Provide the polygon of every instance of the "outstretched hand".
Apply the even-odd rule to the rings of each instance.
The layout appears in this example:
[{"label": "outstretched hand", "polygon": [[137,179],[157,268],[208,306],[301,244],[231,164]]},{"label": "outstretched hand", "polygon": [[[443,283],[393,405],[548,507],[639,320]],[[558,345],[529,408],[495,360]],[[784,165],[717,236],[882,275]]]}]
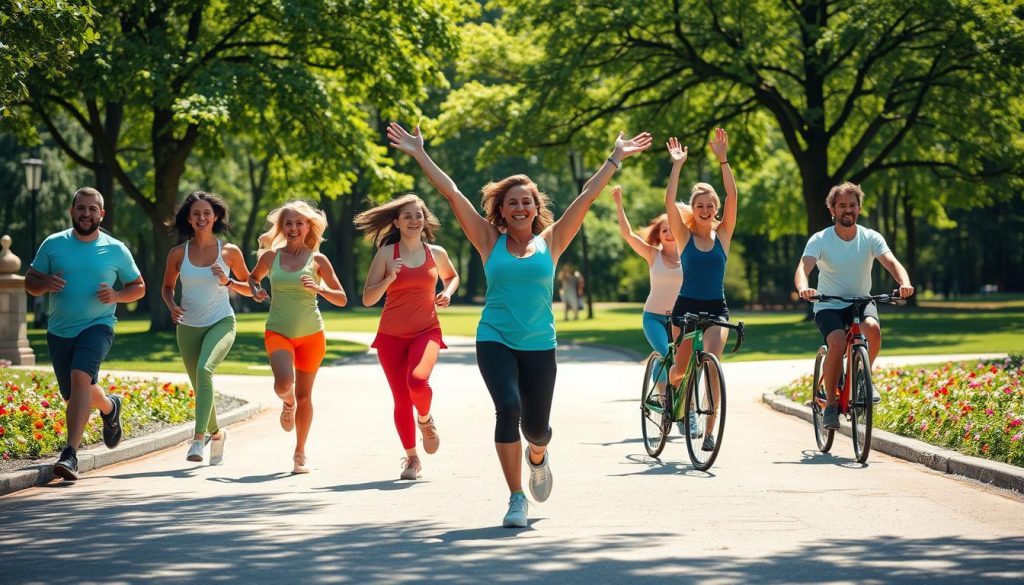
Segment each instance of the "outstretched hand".
[{"label": "outstretched hand", "polygon": [[391,122],[386,131],[391,147],[395,148],[411,156],[424,151],[424,141],[418,125],[414,128],[414,133],[410,134],[401,126],[397,123]]},{"label": "outstretched hand", "polygon": [[651,146],[653,140],[650,132],[643,132],[628,140],[623,140],[624,132],[620,132],[615,142],[614,152],[617,158],[620,162],[626,158],[643,151]]},{"label": "outstretched hand", "polygon": [[688,147],[682,146],[681,147],[676,137],[671,137],[666,145],[673,165],[681,165],[685,163],[688,157]]},{"label": "outstretched hand", "polygon": [[617,206],[622,207],[622,191],[620,185],[616,185],[613,189],[612,194],[613,199]]},{"label": "outstretched hand", "polygon": [[725,130],[721,128],[716,128],[713,139],[708,143],[720,163],[723,163],[727,161],[728,142],[728,136]]}]

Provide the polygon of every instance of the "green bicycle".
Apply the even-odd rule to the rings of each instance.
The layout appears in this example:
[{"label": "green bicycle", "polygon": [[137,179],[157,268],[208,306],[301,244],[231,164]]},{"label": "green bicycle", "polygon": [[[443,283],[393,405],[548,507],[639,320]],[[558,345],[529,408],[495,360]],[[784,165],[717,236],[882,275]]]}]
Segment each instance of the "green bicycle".
[{"label": "green bicycle", "polygon": [[[724,376],[717,355],[704,351],[703,336],[705,329],[717,326],[737,331],[737,338],[732,352],[738,351],[745,337],[744,322],[733,324],[710,317],[705,313],[695,314],[687,313],[679,317],[672,317],[672,323],[680,328],[680,333],[669,347],[667,357],[654,352],[648,357],[642,385],[641,406],[641,424],[645,449],[650,456],[657,458],[664,448],[673,422],[681,422],[690,460],[696,469],[705,471],[713,465],[721,446],[726,415],[726,392]],[[679,344],[686,339],[693,339],[693,351],[680,385],[682,392],[667,381]]]}]

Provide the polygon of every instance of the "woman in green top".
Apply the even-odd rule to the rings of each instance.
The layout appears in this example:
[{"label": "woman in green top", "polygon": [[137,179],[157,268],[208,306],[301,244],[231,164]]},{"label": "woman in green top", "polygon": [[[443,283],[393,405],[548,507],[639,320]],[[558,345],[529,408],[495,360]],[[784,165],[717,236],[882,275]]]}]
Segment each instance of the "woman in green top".
[{"label": "woman in green top", "polygon": [[[322,296],[336,306],[346,306],[347,297],[330,261],[319,249],[327,223],[323,212],[302,201],[291,201],[271,212],[266,220],[272,227],[260,237],[260,257],[249,278],[253,299],[257,301],[271,300],[271,307],[266,323],[265,344],[274,377],[274,389],[283,402],[280,424],[286,432],[296,428],[296,446],[293,458],[293,473],[309,473],[305,445],[311,425],[313,412],[311,398],[313,383],[326,351],[323,321],[317,305],[318,296]],[[268,274],[271,282],[272,298],[261,288],[260,283]]]}]

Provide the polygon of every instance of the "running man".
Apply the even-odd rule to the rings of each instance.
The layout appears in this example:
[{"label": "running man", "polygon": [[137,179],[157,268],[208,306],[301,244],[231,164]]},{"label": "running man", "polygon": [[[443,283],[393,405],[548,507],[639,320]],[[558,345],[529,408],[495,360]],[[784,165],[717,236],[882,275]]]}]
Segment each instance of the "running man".
[{"label": "running man", "polygon": [[[98,190],[86,187],[74,193],[70,213],[73,227],[49,236],[41,245],[26,275],[26,290],[34,296],[51,294],[47,335],[48,349],[61,394],[66,401],[67,443],[53,468],[53,474],[71,482],[79,477],[77,452],[92,409],[100,409],[103,424],[103,441],[108,448],[115,448],[123,437],[120,422],[121,398],[116,395],[106,396],[97,384],[100,365],[111,347],[114,335],[115,304],[133,302],[145,295],[145,284],[130,252],[122,242],[99,230],[104,213],[104,199]],[[113,288],[116,280],[125,284],[119,291]]]},{"label": "running man", "polygon": [[[836,224],[811,236],[806,246],[794,277],[796,290],[801,298],[810,300],[820,294],[835,296],[863,296],[871,294],[871,265],[876,258],[898,283],[900,297],[907,298],[913,295],[914,290],[907,272],[888,247],[882,235],[877,231],[857,225],[864,195],[859,185],[846,182],[832,188],[826,198],[826,204]],[[836,388],[846,343],[846,328],[853,322],[853,309],[850,304],[836,301],[825,301],[814,303],[815,322],[828,347],[824,368],[824,383],[826,388]],[[881,348],[881,329],[876,305],[872,303],[863,307],[860,317],[861,328],[868,340],[870,361],[872,366]],[[839,429],[839,420],[836,394],[828,391],[826,408],[823,414],[823,423],[826,428]],[[808,277],[815,265],[819,268],[818,289],[810,288]],[[880,402],[880,395],[875,388],[872,397],[874,403]]]}]

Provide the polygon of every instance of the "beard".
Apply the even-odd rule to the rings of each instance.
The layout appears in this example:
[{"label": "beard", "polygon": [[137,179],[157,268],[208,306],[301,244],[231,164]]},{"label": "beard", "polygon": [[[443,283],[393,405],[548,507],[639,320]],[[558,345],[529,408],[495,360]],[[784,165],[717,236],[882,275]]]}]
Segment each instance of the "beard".
[{"label": "beard", "polygon": [[844,227],[852,227],[856,222],[856,217],[852,215],[844,215],[837,218],[837,222]]},{"label": "beard", "polygon": [[91,235],[98,230],[100,225],[99,222],[92,222],[89,227],[83,227],[81,223],[77,219],[73,218],[72,221],[74,230],[79,234],[83,236],[87,236]]}]

